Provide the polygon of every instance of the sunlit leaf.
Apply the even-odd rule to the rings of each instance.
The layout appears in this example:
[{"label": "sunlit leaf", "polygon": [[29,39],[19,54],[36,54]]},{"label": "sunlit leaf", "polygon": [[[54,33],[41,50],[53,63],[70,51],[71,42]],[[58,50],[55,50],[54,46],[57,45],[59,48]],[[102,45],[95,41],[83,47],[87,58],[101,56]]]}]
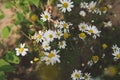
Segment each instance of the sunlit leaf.
[{"label": "sunlit leaf", "polygon": [[7,26],[3,28],[2,32],[2,36],[3,38],[7,38],[9,35],[11,29],[10,26]]},{"label": "sunlit leaf", "polygon": [[9,51],[6,55],[5,57],[6,61],[11,62],[9,63],[19,64],[20,60],[19,61],[18,55],[17,57],[14,51]]},{"label": "sunlit leaf", "polygon": [[13,71],[14,69],[9,63],[2,59],[0,59],[0,71],[9,72]]},{"label": "sunlit leaf", "polygon": [[5,17],[4,12],[0,10],[0,19],[3,19]]}]

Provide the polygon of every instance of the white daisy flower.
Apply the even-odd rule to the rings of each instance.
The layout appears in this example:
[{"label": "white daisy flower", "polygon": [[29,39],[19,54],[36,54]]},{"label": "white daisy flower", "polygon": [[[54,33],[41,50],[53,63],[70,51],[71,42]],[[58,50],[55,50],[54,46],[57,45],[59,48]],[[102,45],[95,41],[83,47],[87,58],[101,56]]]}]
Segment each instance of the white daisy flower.
[{"label": "white daisy flower", "polygon": [[56,33],[56,37],[60,40],[61,36],[63,36],[63,32],[62,31],[58,29],[55,33]]},{"label": "white daisy flower", "polygon": [[51,16],[49,12],[45,11],[41,14],[41,17],[43,18],[41,18],[44,22],[51,19]]},{"label": "white daisy flower", "polygon": [[82,16],[85,17],[86,16],[86,12],[83,10],[82,10],[78,13]]},{"label": "white daisy flower", "polygon": [[116,44],[112,46],[113,51],[115,52],[119,50],[119,48]]},{"label": "white daisy flower", "polygon": [[61,11],[65,13],[67,11],[69,12],[73,9],[70,9],[74,7],[74,6],[72,1],[70,0],[60,0],[60,3],[62,4],[57,4],[57,5],[60,9]]},{"label": "white daisy flower", "polygon": [[96,8],[95,13],[101,15],[103,13],[99,10],[101,9]]},{"label": "white daisy flower", "polygon": [[62,27],[62,28],[66,29],[69,29],[69,24],[64,21],[61,21]]},{"label": "white daisy flower", "polygon": [[81,22],[78,26],[79,30],[83,32],[85,32],[87,27],[89,26],[84,22],[82,24]]},{"label": "white daisy flower", "polygon": [[46,52],[46,50],[50,50],[52,48],[48,45],[50,44],[46,41],[42,42],[42,47]]},{"label": "white daisy flower", "polygon": [[110,21],[106,22],[103,22],[105,28],[106,27],[112,27],[112,22]]},{"label": "white daisy flower", "polygon": [[56,36],[55,32],[51,30],[47,30],[47,32],[46,30],[43,36],[47,42],[51,42],[55,39],[53,38],[56,38]]},{"label": "white daisy flower", "polygon": [[77,70],[75,69],[71,75],[72,80],[80,80],[82,78],[83,79],[82,75],[81,70]]},{"label": "white daisy flower", "polygon": [[43,33],[44,32],[40,31],[39,32],[36,37],[37,37],[36,40],[38,42],[42,42],[44,38],[43,37]]},{"label": "white daisy flower", "polygon": [[90,73],[85,73],[84,78],[84,80],[90,80],[91,78],[91,77]]},{"label": "white daisy flower", "polygon": [[87,64],[90,66],[92,66],[94,64],[92,60],[90,60],[90,62],[89,60]]},{"label": "white daisy flower", "polygon": [[60,41],[59,44],[58,44],[60,49],[66,49],[64,48],[68,45],[66,45],[66,41]]},{"label": "white daisy flower", "polygon": [[24,56],[27,54],[28,48],[23,48],[25,47],[25,43],[22,44],[21,42],[20,47],[21,48],[15,48],[16,52],[16,55],[19,56],[19,55]]},{"label": "white daisy flower", "polygon": [[56,62],[60,63],[60,58],[59,60],[60,56],[58,54],[59,51],[53,50],[49,53],[50,52],[44,52],[44,55],[46,56],[42,57],[42,61],[46,61],[45,62],[47,65],[52,64],[53,66]]},{"label": "white daisy flower", "polygon": [[114,56],[114,60],[116,61],[116,60],[120,59],[120,50],[115,51],[112,55]]},{"label": "white daisy flower", "polygon": [[84,2],[81,2],[80,7],[83,8],[88,8],[88,3]]},{"label": "white daisy flower", "polygon": [[56,21],[56,23],[54,25],[55,28],[61,28],[62,24],[61,26],[61,21]]},{"label": "white daisy flower", "polygon": [[85,29],[88,30],[86,32],[90,35],[94,34],[93,35],[93,38],[96,39],[97,35],[99,38],[100,34],[101,31],[97,31],[99,30],[95,27],[97,26],[92,25],[94,26],[89,26]]},{"label": "white daisy flower", "polygon": [[96,8],[96,5],[97,3],[93,1],[91,1],[88,6],[89,13],[90,12],[95,12]]}]

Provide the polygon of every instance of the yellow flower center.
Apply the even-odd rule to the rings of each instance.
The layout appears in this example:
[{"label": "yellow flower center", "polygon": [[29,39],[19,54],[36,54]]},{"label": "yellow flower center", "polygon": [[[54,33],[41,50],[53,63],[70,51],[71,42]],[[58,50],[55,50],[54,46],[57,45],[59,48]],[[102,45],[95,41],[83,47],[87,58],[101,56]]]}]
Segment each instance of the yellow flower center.
[{"label": "yellow flower center", "polygon": [[53,53],[49,53],[48,57],[51,58],[53,58],[55,55]]},{"label": "yellow flower center", "polygon": [[85,33],[81,33],[80,32],[79,37],[83,39],[86,38],[86,34]]},{"label": "yellow flower center", "polygon": [[99,57],[97,56],[92,56],[92,60],[95,62],[97,62],[99,59]]},{"label": "yellow flower center", "polygon": [[117,58],[119,58],[120,60],[120,52],[118,55],[117,53]]},{"label": "yellow flower center", "polygon": [[107,69],[107,71],[110,73],[108,75],[112,76],[112,77],[116,75],[117,71],[116,67],[112,66],[109,66]]},{"label": "yellow flower center", "polygon": [[67,28],[68,26],[67,22],[66,24],[65,22],[63,25],[64,28]]},{"label": "yellow flower center", "polygon": [[60,34],[61,33],[57,32],[57,35],[60,36]]},{"label": "yellow flower center", "polygon": [[74,74],[75,78],[79,78],[79,74],[75,74],[75,76]]},{"label": "yellow flower center", "polygon": [[34,62],[35,60],[35,62],[39,60],[40,59],[35,57],[33,60]]},{"label": "yellow flower center", "polygon": [[66,31],[66,33],[64,33],[64,39],[66,39],[70,36],[69,35]]},{"label": "yellow flower center", "polygon": [[88,79],[88,76],[85,75],[84,78],[87,79]]},{"label": "yellow flower center", "polygon": [[34,21],[38,20],[38,16],[34,14],[35,15],[33,15],[30,17],[32,21]]},{"label": "yellow flower center", "polygon": [[108,47],[107,44],[103,43],[105,44],[102,44],[102,48],[105,49]]},{"label": "yellow flower center", "polygon": [[85,26],[81,26],[81,27],[84,31],[85,27]]},{"label": "yellow flower center", "polygon": [[119,49],[115,48],[112,50],[116,51]]},{"label": "yellow flower center", "polygon": [[60,42],[61,47],[63,44],[63,42]]},{"label": "yellow flower center", "polygon": [[51,34],[50,33],[49,38],[53,38],[53,35]]},{"label": "yellow flower center", "polygon": [[45,45],[45,48],[48,48],[48,45]]},{"label": "yellow flower center", "polygon": [[68,3],[66,2],[64,2],[63,5],[64,8],[67,8],[68,7]]},{"label": "yellow flower center", "polygon": [[38,35],[38,38],[41,39],[42,39],[42,35]]},{"label": "yellow flower center", "polygon": [[24,48],[20,48],[19,51],[21,54],[24,50]]},{"label": "yellow flower center", "polygon": [[87,31],[90,32],[92,35],[93,31],[92,28],[91,30]]},{"label": "yellow flower center", "polygon": [[91,9],[92,11],[95,10],[95,6],[92,6]]},{"label": "yellow flower center", "polygon": [[103,7],[102,6],[101,11],[107,11],[109,9],[107,7]]},{"label": "yellow flower center", "polygon": [[47,19],[48,19],[48,15],[43,16]]}]

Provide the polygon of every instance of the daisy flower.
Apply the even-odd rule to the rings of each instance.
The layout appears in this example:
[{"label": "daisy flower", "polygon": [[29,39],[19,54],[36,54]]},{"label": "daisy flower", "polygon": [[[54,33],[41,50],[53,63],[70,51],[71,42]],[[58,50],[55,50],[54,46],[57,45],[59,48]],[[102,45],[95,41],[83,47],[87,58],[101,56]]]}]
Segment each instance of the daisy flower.
[{"label": "daisy flower", "polygon": [[52,48],[48,45],[50,44],[46,41],[42,42],[42,47],[46,52],[46,50],[50,50]]},{"label": "daisy flower", "polygon": [[85,17],[86,16],[86,12],[83,10],[82,10],[78,13],[82,16]]},{"label": "daisy flower", "polygon": [[87,34],[92,35],[93,33],[93,38],[96,39],[97,35],[99,38],[100,34],[101,31],[97,31],[99,30],[95,27],[97,26],[92,25],[94,26],[89,26],[86,28],[87,32],[86,30]]},{"label": "daisy flower", "polygon": [[61,26],[61,21],[56,21],[54,25],[55,28],[61,28],[62,24]]},{"label": "daisy flower", "polygon": [[43,18],[41,18],[44,22],[51,19],[51,16],[49,12],[45,11],[41,14],[41,17]]},{"label": "daisy flower", "polygon": [[91,77],[90,73],[85,73],[84,78],[84,80],[90,80],[91,78]]},{"label": "daisy flower", "polygon": [[105,28],[106,27],[111,27],[112,26],[112,22],[110,21],[106,22],[103,22]]},{"label": "daisy flower", "polygon": [[21,42],[20,47],[21,48],[15,48],[16,52],[16,55],[19,56],[19,55],[24,56],[27,54],[28,48],[23,48],[25,47],[25,43],[22,44]]},{"label": "daisy flower", "polygon": [[120,59],[120,50],[116,51],[112,54],[114,56],[114,60],[116,60]]},{"label": "daisy flower", "polygon": [[90,12],[95,12],[95,11],[96,7],[95,9],[97,3],[93,1],[91,1],[88,6],[89,13]]},{"label": "daisy flower", "polygon": [[81,22],[78,26],[79,30],[83,32],[85,32],[87,27],[89,26],[84,22],[82,24]]},{"label": "daisy flower", "polygon": [[81,70],[77,70],[75,69],[71,75],[72,80],[80,80],[82,77],[83,79],[82,75]]},{"label": "daisy flower", "polygon": [[80,7],[83,8],[88,8],[88,3],[84,2],[81,2]]},{"label": "daisy flower", "polygon": [[99,59],[99,56],[92,56],[92,61],[95,63],[97,63]]},{"label": "daisy flower", "polygon": [[44,32],[40,31],[39,32],[36,37],[37,37],[36,40],[38,42],[42,42],[44,38],[43,37],[43,33]]},{"label": "daisy flower", "polygon": [[50,30],[46,30],[43,36],[47,42],[51,42],[55,39],[53,38],[56,38],[56,35],[54,31]]},{"label": "daisy flower", "polygon": [[42,61],[46,61],[45,62],[47,65],[52,64],[53,66],[56,62],[60,63],[60,58],[59,60],[60,56],[58,54],[59,51],[53,50],[50,52],[44,52],[44,55],[46,56],[42,57]]},{"label": "daisy flower", "polygon": [[64,48],[68,45],[66,45],[66,41],[60,41],[59,44],[58,44],[60,49],[66,49]]},{"label": "daisy flower", "polygon": [[116,44],[112,46],[113,51],[115,52],[119,50],[119,48]]},{"label": "daisy flower", "polygon": [[72,1],[70,0],[60,0],[60,3],[62,4],[57,4],[57,5],[64,14],[67,10],[69,12],[73,9],[70,9],[74,7],[74,6]]},{"label": "daisy flower", "polygon": [[61,36],[63,36],[63,34],[61,30],[59,29],[54,33],[56,33],[56,37],[60,40]]},{"label": "daisy flower", "polygon": [[82,33],[79,34],[79,39],[80,37],[83,41],[86,37],[86,34],[82,32]]}]

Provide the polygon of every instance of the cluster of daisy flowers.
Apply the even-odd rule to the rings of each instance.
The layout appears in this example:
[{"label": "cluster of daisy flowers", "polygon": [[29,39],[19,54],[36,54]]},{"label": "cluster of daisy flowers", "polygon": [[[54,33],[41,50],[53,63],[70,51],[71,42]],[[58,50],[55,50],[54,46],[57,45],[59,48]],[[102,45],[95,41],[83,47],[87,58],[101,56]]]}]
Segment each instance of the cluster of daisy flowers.
[{"label": "cluster of daisy flowers", "polygon": [[[44,55],[42,56],[40,60],[45,62],[48,66],[49,64],[54,65],[56,63],[60,63],[60,50],[65,49],[67,45],[66,43],[66,39],[70,36],[70,33],[69,28],[72,24],[65,21],[54,21],[54,27],[46,29],[47,30],[40,30],[33,35],[32,38],[34,40],[39,44],[40,44],[41,47]],[[83,40],[89,35],[93,37],[95,39],[100,36],[101,31],[99,31],[97,27],[94,25],[88,25],[87,23],[83,22],[81,22],[78,26],[80,32],[79,37],[80,38]],[[86,13],[87,11],[94,14],[94,13],[97,14],[101,15],[102,11],[104,13],[106,13],[107,9],[107,7],[104,7],[104,10],[97,8],[97,2],[92,1],[89,3],[85,2],[81,2],[80,6],[81,10],[79,13],[82,16],[86,16]],[[68,12],[72,11],[73,6],[74,8],[73,1],[69,0],[60,0],[60,4],[57,4],[57,7],[64,13],[68,11]],[[91,77],[90,73],[82,73],[82,71],[81,70],[77,70],[75,69],[71,75],[71,78],[74,80],[90,80],[91,78]],[[16,55],[19,56],[19,55],[24,56],[27,54],[28,48],[25,48],[25,44],[20,44],[20,48],[15,48],[16,52]],[[40,16],[41,16],[41,20],[44,22],[49,21],[47,22],[52,22],[51,15],[49,12],[50,11],[45,10]],[[120,59],[120,49],[116,46],[118,45],[113,45],[112,50],[113,48],[114,53],[113,54],[115,60],[116,60]],[[99,61],[99,57],[95,55],[94,57],[93,55],[90,61],[88,61],[88,65],[92,66],[93,64],[98,62]],[[105,27],[112,26],[111,20],[103,23]],[[33,61],[37,61],[40,59],[36,57],[35,57]],[[53,46],[52,42],[53,43],[58,46]]]},{"label": "cluster of daisy flowers", "polygon": [[116,44],[112,46],[113,52],[112,54],[114,57],[115,62],[116,60],[120,59],[120,49]]},{"label": "cluster of daisy flowers", "polygon": [[72,80],[90,80],[91,78],[91,77],[90,73],[82,73],[82,71],[81,70],[77,70],[75,69],[71,75]]},{"label": "cluster of daisy flowers", "polygon": [[111,8],[109,6],[105,7],[100,8],[102,9],[97,8],[97,2],[92,1],[89,3],[85,2],[81,2],[80,6],[81,10],[79,13],[80,15],[84,17],[85,15],[86,17],[86,10],[91,13],[96,14],[102,15],[100,14],[105,13],[106,13],[108,9],[109,8]]},{"label": "cluster of daisy flowers", "polygon": [[98,30],[96,26],[92,25],[89,25],[84,22],[82,24],[81,22],[78,26],[78,27],[81,32],[79,35],[80,38],[84,40],[86,38],[86,34],[91,35],[92,35],[92,36],[95,40],[97,36],[98,38],[100,36],[100,32],[102,32]]},{"label": "cluster of daisy flowers", "polygon": [[[56,63],[56,62],[60,63],[60,59],[59,59],[60,57],[58,53],[60,52],[59,49],[65,49],[67,45],[65,40],[69,37],[69,27],[73,24],[69,23],[68,23],[64,21],[55,21],[54,24],[54,29],[42,30],[41,30],[34,34],[34,36],[32,36],[32,40],[33,38],[37,43],[41,43],[41,46],[44,52],[42,53],[44,53],[44,57],[42,57],[42,61],[46,61],[45,62],[47,65],[49,64],[53,64],[52,65]],[[41,18],[44,22],[48,20],[48,22],[51,18],[50,13],[49,13],[46,11],[44,11],[41,15],[42,18]],[[58,47],[53,48],[51,44],[55,42],[57,39],[57,43]],[[57,49],[59,50],[56,50]]]}]

